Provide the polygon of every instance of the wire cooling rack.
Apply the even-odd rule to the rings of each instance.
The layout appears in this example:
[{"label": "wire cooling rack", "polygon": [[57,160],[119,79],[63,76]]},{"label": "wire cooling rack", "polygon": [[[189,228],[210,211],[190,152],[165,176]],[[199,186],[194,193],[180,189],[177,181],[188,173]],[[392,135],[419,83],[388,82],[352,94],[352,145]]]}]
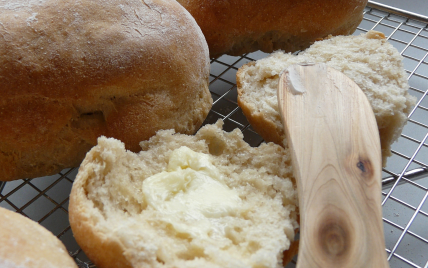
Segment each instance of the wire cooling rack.
[{"label": "wire cooling rack", "polygon": [[[372,29],[383,32],[404,57],[404,65],[408,75],[411,94],[418,98],[417,104],[409,116],[409,120],[400,138],[393,146],[393,156],[389,157],[387,167],[383,169],[383,198],[382,205],[387,257],[392,268],[405,267],[413,267],[428,268],[428,114],[428,18],[423,16],[395,9],[369,1],[369,5],[365,9],[364,19],[354,34],[359,34]],[[68,220],[68,198],[77,169],[73,167],[53,176],[0,183],[0,206],[20,213],[36,221],[54,233],[65,245],[80,267],[95,267],[80,249],[73,237]],[[250,126],[237,104],[237,95],[235,75],[238,68],[244,64],[268,56],[264,52],[255,52],[238,57],[224,56],[211,61],[210,89],[214,102],[213,107],[204,124],[214,123],[220,118],[225,121],[224,130],[229,131],[239,127],[244,134],[244,138],[251,146],[257,146],[264,141]],[[286,267],[295,267],[295,260]]]}]

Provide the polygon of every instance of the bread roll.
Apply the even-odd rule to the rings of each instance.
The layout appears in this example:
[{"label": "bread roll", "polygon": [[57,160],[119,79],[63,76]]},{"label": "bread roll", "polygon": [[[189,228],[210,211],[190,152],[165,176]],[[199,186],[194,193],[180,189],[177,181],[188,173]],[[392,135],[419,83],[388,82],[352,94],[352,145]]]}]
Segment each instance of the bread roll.
[{"label": "bread roll", "polygon": [[282,52],[277,52],[264,59],[249,63],[241,67],[237,73],[238,103],[247,119],[253,127],[266,141],[271,141],[286,146],[285,135],[278,108],[277,93],[279,74],[282,70],[291,65],[306,62],[322,62],[335,69],[342,72],[354,81],[365,93],[373,109],[377,122],[380,134],[383,162],[385,166],[387,157],[391,155],[390,146],[399,136],[407,120],[407,116],[415,103],[415,98],[408,93],[409,86],[407,80],[407,76],[402,64],[402,57],[396,49],[387,41],[382,33],[374,31],[369,32],[358,36],[340,36],[317,42],[309,48],[298,55],[287,54]]},{"label": "bread roll", "polygon": [[140,1],[136,0],[43,0],[39,1],[25,0],[0,0],[0,171],[0,180],[10,180],[54,174],[67,167],[78,166],[89,149],[96,144],[96,139],[101,135],[114,137],[123,141],[127,149],[138,150],[138,143],[152,136],[159,129],[174,129],[178,132],[193,134],[201,125],[212,105],[212,100],[208,88],[209,64],[208,47],[200,29],[189,13],[175,1],[161,0]]},{"label": "bread roll", "polygon": [[41,225],[19,214],[0,207],[0,267],[5,268],[77,268],[76,264],[67,251],[65,247],[59,239]]},{"label": "bread roll", "polygon": [[70,223],[76,240],[86,254],[99,268],[112,267],[281,267],[283,259],[289,260],[296,251],[282,253],[289,248],[297,227],[296,204],[296,192],[291,177],[290,158],[281,147],[272,143],[264,144],[257,148],[250,147],[243,139],[242,133],[237,129],[229,133],[222,131],[222,120],[216,124],[203,126],[195,136],[175,134],[173,130],[160,131],[148,141],[141,142],[142,151],[137,154],[126,150],[120,141],[103,137],[98,139],[98,145],[92,148],[81,165],[71,192],[69,209]]},{"label": "bread roll", "polygon": [[362,20],[364,8],[368,0],[301,0],[297,1],[291,0],[230,0],[224,1],[202,0],[178,0],[193,16],[201,28],[207,40],[211,58],[217,57],[223,54],[238,55],[259,50],[270,52],[280,49],[290,52],[305,49],[318,39],[324,38],[330,35],[345,35],[352,34]]}]

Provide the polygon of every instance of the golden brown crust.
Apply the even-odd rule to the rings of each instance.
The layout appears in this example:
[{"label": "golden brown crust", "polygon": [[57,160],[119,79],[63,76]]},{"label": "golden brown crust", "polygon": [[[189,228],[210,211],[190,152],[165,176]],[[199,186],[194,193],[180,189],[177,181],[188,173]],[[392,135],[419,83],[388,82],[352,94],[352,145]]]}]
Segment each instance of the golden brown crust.
[{"label": "golden brown crust", "polygon": [[9,180],[53,174],[65,168],[78,165],[88,150],[93,146],[100,135],[111,136],[124,141],[128,149],[139,150],[139,141],[147,139],[160,129],[173,128],[178,132],[192,134],[199,128],[211,107],[212,100],[208,88],[209,64],[207,44],[198,26],[188,12],[175,2],[162,0],[146,1],[101,0],[57,1],[50,0],[36,1],[23,0],[0,4],[0,96],[0,167],[5,170],[0,176],[0,180]]},{"label": "golden brown crust", "polygon": [[96,216],[90,217],[90,213],[87,212],[88,208],[84,206],[88,203],[87,198],[83,185],[88,182],[82,180],[78,180],[72,190],[70,196],[69,217],[70,225],[73,226],[73,234],[78,244],[92,262],[96,263],[100,267],[113,268],[117,267],[132,268],[132,266],[128,260],[124,255],[124,246],[118,241],[111,237],[108,238],[100,236],[95,228],[96,224]]},{"label": "golden brown crust", "polygon": [[363,10],[368,0],[305,0],[297,1],[271,0],[267,1],[249,0],[234,0],[224,1],[202,0],[178,0],[195,18],[202,30],[208,42],[211,57],[216,57],[222,54],[238,55],[258,50],[269,52],[280,49],[290,52],[306,48],[317,39],[325,37],[330,34],[335,35],[347,35],[353,33],[362,19]]},{"label": "golden brown crust", "polygon": [[245,88],[242,84],[244,72],[247,67],[255,65],[255,62],[250,62],[245,64],[238,69],[236,76],[238,97],[237,100],[238,104],[242,111],[244,115],[254,130],[267,142],[272,142],[277,144],[283,146],[284,139],[279,133],[283,134],[283,130],[278,128],[275,122],[266,119],[265,115],[261,112],[257,112],[251,103],[246,102],[244,98],[240,97],[244,94],[244,88]]},{"label": "golden brown crust", "polygon": [[68,253],[65,247],[59,239],[39,224],[19,214],[0,207],[0,267],[39,268],[51,268],[55,267],[72,268],[78,267]]},{"label": "golden brown crust", "polygon": [[289,263],[290,263],[293,258],[297,255],[299,247],[299,240],[294,240],[296,241],[291,242],[290,248],[286,251],[284,251],[283,264],[285,266]]}]

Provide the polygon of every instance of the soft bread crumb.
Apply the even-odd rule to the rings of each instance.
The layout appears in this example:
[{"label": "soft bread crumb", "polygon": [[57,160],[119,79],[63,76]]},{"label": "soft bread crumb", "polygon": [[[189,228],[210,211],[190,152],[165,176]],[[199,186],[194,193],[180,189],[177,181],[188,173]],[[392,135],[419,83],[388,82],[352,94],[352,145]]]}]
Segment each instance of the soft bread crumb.
[{"label": "soft bread crumb", "polygon": [[[119,254],[110,258],[133,267],[282,267],[283,252],[289,248],[297,227],[296,202],[297,204],[295,186],[291,178],[290,157],[283,148],[272,143],[264,144],[257,148],[250,147],[243,139],[242,133],[237,129],[229,133],[222,131],[223,122],[219,121],[214,125],[206,125],[194,136],[178,134],[171,130],[160,131],[148,141],[141,142],[142,151],[137,154],[126,150],[120,141],[103,137],[98,139],[98,144],[87,155],[79,170],[71,195],[70,206],[70,220],[73,231],[79,244],[92,261],[100,267],[115,267],[115,263],[107,260],[114,252],[114,248],[120,244]],[[227,215],[204,219],[189,217],[190,212],[182,214],[163,213],[150,205],[147,198],[143,193],[144,181],[149,177],[167,170],[171,154],[184,146],[196,152],[205,154],[221,175],[221,181],[240,197],[239,206]],[[190,231],[207,221],[211,223],[210,231],[197,236]],[[94,240],[101,240],[116,245],[100,251]]]},{"label": "soft bread crumb", "polygon": [[372,31],[374,30],[367,32],[366,34],[366,38],[371,39],[384,39],[386,38],[384,34],[380,32],[376,31]]},{"label": "soft bread crumb", "polygon": [[267,141],[271,141],[286,147],[285,135],[279,112],[277,100],[277,92],[279,75],[282,70],[291,65],[306,62],[322,62],[333,68],[342,72],[354,81],[365,93],[373,109],[380,133],[383,163],[385,166],[387,157],[391,155],[390,146],[399,136],[407,120],[407,116],[415,103],[415,98],[408,93],[409,86],[407,80],[407,76],[402,64],[402,57],[399,53],[385,38],[384,34],[376,31],[369,31],[368,33],[357,36],[338,36],[314,43],[311,47],[297,55],[293,55],[289,53],[277,52],[263,59],[242,66],[237,72],[238,102],[248,120],[258,133]]}]

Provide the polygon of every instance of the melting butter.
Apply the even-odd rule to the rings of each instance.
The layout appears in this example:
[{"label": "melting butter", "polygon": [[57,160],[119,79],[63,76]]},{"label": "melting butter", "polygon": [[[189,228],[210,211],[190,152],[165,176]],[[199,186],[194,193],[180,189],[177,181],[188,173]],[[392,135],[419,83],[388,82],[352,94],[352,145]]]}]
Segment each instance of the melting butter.
[{"label": "melting butter", "polygon": [[[236,191],[228,187],[224,182],[219,171],[210,161],[209,155],[195,152],[187,147],[182,147],[172,152],[166,171],[154,175],[144,180],[143,185],[143,193],[149,206],[167,216],[164,220],[171,224],[178,232],[185,232],[192,236],[205,237],[211,232],[224,233],[224,227],[216,219],[226,216],[233,216],[242,202]],[[185,224],[185,222],[191,222],[190,226]]]}]

